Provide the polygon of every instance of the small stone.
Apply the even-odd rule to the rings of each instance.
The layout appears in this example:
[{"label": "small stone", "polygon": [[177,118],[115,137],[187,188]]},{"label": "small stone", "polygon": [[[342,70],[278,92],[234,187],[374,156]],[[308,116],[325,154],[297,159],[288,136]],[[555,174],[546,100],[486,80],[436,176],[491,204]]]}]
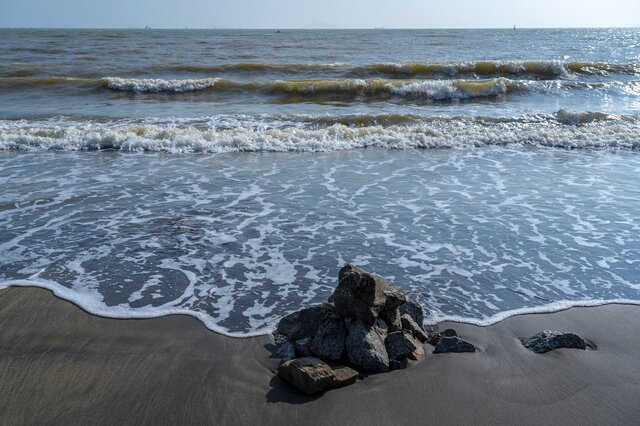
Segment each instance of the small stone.
[{"label": "small stone", "polygon": [[523,340],[522,343],[527,349],[540,354],[556,349],[563,348],[572,348],[584,350],[588,348],[595,348],[595,345],[594,345],[577,335],[572,333],[567,333],[556,331],[543,331],[529,338]]},{"label": "small stone", "polygon": [[336,314],[328,314],[320,325],[315,336],[311,342],[310,350],[317,357],[328,360],[339,360],[343,354],[345,345],[346,331],[343,319]]},{"label": "small stone", "polygon": [[282,318],[278,324],[277,331],[281,334],[286,336],[290,341],[296,341],[308,337],[314,337],[321,323],[327,314],[335,313],[335,308],[327,303],[323,304],[312,306],[290,314]]},{"label": "small stone", "polygon": [[334,386],[335,382],[335,376],[333,371],[330,366],[316,358],[306,357],[290,360],[280,365],[278,371],[278,375],[305,393],[309,395],[324,391]]},{"label": "small stone", "polygon": [[405,359],[408,355],[417,350],[420,345],[417,343],[415,338],[409,332],[403,331],[399,331],[387,335],[385,341],[385,345],[389,359],[392,360],[400,360]]},{"label": "small stone", "polygon": [[470,343],[464,340],[459,337],[441,337],[438,342],[433,352],[434,354],[445,353],[456,353],[471,352],[475,352],[475,347]]},{"label": "small stone", "polygon": [[366,324],[364,321],[356,319],[349,319],[347,322],[346,353],[351,364],[366,371],[379,372],[389,371],[389,361],[384,342],[386,336],[377,327]]},{"label": "small stone", "polygon": [[425,357],[425,353],[424,348],[422,345],[418,345],[416,349],[408,355],[408,358],[412,360],[417,361],[422,359]]},{"label": "small stone", "polygon": [[334,382],[333,387],[336,388],[345,386],[350,385],[356,382],[357,378],[359,377],[359,373],[355,370],[349,367],[341,365],[333,365],[332,368],[334,375]]},{"label": "small stone", "polygon": [[427,341],[429,337],[422,327],[415,322],[412,317],[407,314],[403,314],[401,317],[402,329],[409,331],[413,334],[413,336],[419,340],[423,343]]},{"label": "small stone", "polygon": [[301,339],[295,342],[295,352],[298,357],[310,357],[312,356],[311,349],[311,338],[307,337],[308,338]]}]

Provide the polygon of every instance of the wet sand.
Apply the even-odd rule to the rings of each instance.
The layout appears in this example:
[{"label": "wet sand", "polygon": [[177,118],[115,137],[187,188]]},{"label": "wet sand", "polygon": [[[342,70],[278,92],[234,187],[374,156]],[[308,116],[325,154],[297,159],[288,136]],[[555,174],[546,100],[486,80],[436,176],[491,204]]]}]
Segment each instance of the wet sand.
[{"label": "wet sand", "polygon": [[[11,288],[0,291],[0,424],[307,424],[389,425],[394,424],[533,424],[548,423],[571,424],[635,424],[640,417],[640,306],[611,305],[592,308],[576,308],[557,313],[516,316],[489,327],[444,323],[439,328],[453,327],[480,350],[474,354],[428,354],[426,359],[403,370],[368,377],[352,386],[328,392],[320,397],[303,397],[275,376],[279,360],[271,356],[270,337],[239,339],[225,337],[207,330],[198,320],[184,315],[142,320],[107,319],[90,315],[71,303],[59,299],[47,290],[32,288]],[[557,350],[540,356],[523,348],[518,339],[545,329],[575,332],[599,345],[597,351]]]}]

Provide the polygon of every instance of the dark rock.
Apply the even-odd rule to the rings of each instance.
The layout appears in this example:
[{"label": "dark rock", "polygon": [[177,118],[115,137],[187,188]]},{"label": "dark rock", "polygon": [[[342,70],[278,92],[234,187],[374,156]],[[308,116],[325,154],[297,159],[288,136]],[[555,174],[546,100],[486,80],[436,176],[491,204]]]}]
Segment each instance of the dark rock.
[{"label": "dark rock", "polygon": [[366,371],[379,372],[389,371],[389,360],[384,341],[386,337],[381,330],[362,321],[357,319],[348,319],[346,323],[347,327],[346,348],[347,357],[353,365]]},{"label": "dark rock", "polygon": [[336,388],[345,386],[353,384],[357,379],[359,377],[359,373],[353,369],[349,367],[341,365],[331,365],[334,375],[334,381],[332,387]]},{"label": "dark rock", "polygon": [[422,359],[425,357],[425,353],[424,348],[422,345],[418,345],[416,349],[408,355],[409,359],[417,361]]},{"label": "dark rock", "polygon": [[332,360],[336,360],[340,359],[344,351],[346,334],[346,330],[343,319],[336,314],[327,314],[318,329],[316,334],[311,342],[311,352],[316,356],[323,359]]},{"label": "dark rock", "polygon": [[331,388],[335,385],[335,376],[331,367],[322,361],[316,358],[304,357],[290,360],[280,365],[278,371],[278,375],[299,389],[306,394],[312,394],[324,391]]},{"label": "dark rock", "polygon": [[318,328],[326,315],[335,312],[334,306],[328,304],[322,304],[306,308],[283,317],[278,324],[277,331],[281,334],[285,335],[289,340],[294,341],[309,337],[313,337],[316,333]]},{"label": "dark rock", "polygon": [[276,354],[281,360],[286,361],[292,359],[296,357],[296,353],[295,351],[294,344],[287,340],[281,340],[276,343]]},{"label": "dark rock", "polygon": [[452,353],[475,352],[475,347],[470,343],[460,338],[460,337],[455,336],[453,337],[441,337],[438,342],[433,352],[434,354],[445,353]]},{"label": "dark rock", "polygon": [[405,314],[409,315],[421,328],[424,322],[424,312],[422,306],[416,302],[412,301],[408,301],[398,307],[401,316]]},{"label": "dark rock", "polygon": [[456,331],[453,329],[447,329],[443,331],[435,333],[430,333],[428,334],[429,338],[428,337],[427,343],[432,344],[430,345],[436,346],[441,337],[454,337],[458,336]]},{"label": "dark rock", "polygon": [[406,301],[404,293],[380,276],[371,274],[351,265],[347,265],[339,271],[339,283],[331,299],[335,305],[337,312],[344,317],[353,317],[361,319],[369,324],[373,324],[382,312],[394,310]]},{"label": "dark rock", "polygon": [[565,333],[557,331],[550,331],[543,331],[529,338],[523,340],[522,343],[527,349],[537,353],[545,353],[552,350],[560,348],[572,348],[584,350],[588,348],[595,348],[594,345],[577,335],[572,333]]},{"label": "dark rock", "polygon": [[301,339],[295,342],[294,347],[295,345],[295,352],[298,357],[312,357],[311,348],[311,338],[307,337],[308,338]]},{"label": "dark rock", "polygon": [[427,341],[429,337],[422,327],[415,322],[412,317],[407,314],[403,314],[401,317],[401,323],[403,329],[411,332],[415,338],[419,340],[423,343]]},{"label": "dark rock", "polygon": [[388,326],[388,333],[399,331],[402,329],[401,316],[399,309],[394,309],[384,313],[384,319]]},{"label": "dark rock", "polygon": [[390,365],[389,363],[390,370],[395,370],[404,369],[406,368],[408,363],[407,358],[403,358],[405,359],[397,360],[390,360]]},{"label": "dark rock", "polygon": [[400,360],[405,359],[408,355],[417,350],[420,345],[417,343],[415,338],[409,332],[403,331],[399,331],[387,335],[385,341],[385,345],[389,359],[392,360]]},{"label": "dark rock", "polygon": [[390,331],[388,331],[389,328],[387,323],[382,318],[378,318],[375,323],[375,327],[376,327],[385,334],[386,334]]}]

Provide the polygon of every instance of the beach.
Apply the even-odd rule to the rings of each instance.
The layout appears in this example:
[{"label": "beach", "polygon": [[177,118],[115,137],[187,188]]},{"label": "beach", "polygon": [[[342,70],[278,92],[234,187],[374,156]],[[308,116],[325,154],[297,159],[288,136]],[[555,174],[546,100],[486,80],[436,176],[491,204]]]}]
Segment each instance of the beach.
[{"label": "beach", "polygon": [[[387,425],[392,424],[544,424],[633,424],[640,414],[640,371],[638,367],[640,306],[616,305],[571,309],[555,313],[514,316],[488,327],[456,323],[439,323],[440,329],[452,327],[479,349],[473,354],[431,354],[427,344],[427,358],[403,370],[369,376],[348,387],[312,397],[303,396],[275,375],[280,360],[271,355],[271,337],[231,338],[209,331],[195,318],[179,315],[137,320],[110,319],[94,316],[40,288],[10,288],[0,291],[0,423],[5,424],[309,424]],[[563,349],[540,355],[526,350],[518,340],[546,329],[576,332],[597,345],[596,351]]]}]

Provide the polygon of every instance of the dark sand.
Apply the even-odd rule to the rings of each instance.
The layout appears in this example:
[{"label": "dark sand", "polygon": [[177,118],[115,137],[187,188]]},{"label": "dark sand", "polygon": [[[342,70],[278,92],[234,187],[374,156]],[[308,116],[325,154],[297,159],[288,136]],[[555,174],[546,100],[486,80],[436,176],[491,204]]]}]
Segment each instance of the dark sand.
[{"label": "dark sand", "polygon": [[[433,355],[405,370],[368,377],[347,388],[331,391],[318,398],[304,397],[274,376],[279,360],[270,357],[268,337],[233,339],[210,332],[197,320],[185,315],[143,320],[120,320],[95,317],[39,288],[11,288],[0,291],[0,424],[297,424],[358,425],[433,424],[638,424],[640,420],[640,307],[615,305],[592,308],[576,308],[558,313],[512,317],[496,325],[485,328],[461,324],[441,324],[440,329],[452,326],[481,350],[474,354]],[[523,348],[518,339],[545,329],[555,329],[576,332],[598,344],[598,351],[559,350],[540,356]]]}]

